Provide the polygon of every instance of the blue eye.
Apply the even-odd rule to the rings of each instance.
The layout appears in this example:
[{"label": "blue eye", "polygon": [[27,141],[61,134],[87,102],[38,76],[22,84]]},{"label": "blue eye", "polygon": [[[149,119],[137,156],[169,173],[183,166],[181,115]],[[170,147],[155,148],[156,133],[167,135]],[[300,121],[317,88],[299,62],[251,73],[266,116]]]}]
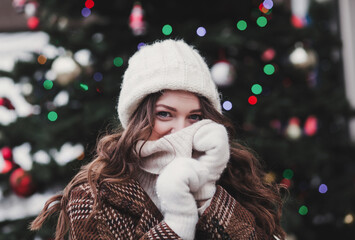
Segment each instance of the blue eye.
[{"label": "blue eye", "polygon": [[164,111],[160,111],[156,113],[157,116],[163,118],[171,117],[171,114],[168,112]]},{"label": "blue eye", "polygon": [[191,114],[189,118],[193,120],[198,120],[196,121],[202,120],[202,116],[199,114],[193,114],[192,116]]}]

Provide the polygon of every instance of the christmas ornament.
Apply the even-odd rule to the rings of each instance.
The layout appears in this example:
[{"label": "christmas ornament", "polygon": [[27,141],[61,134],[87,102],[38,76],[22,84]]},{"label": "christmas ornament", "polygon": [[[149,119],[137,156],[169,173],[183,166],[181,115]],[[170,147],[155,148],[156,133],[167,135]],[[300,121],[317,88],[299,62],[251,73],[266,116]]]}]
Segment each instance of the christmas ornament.
[{"label": "christmas ornament", "polygon": [[68,55],[61,56],[55,59],[52,64],[51,69],[56,75],[56,80],[60,85],[65,86],[66,86],[74,80],[81,73],[81,69],[78,64],[74,61],[72,57]]},{"label": "christmas ornament", "polygon": [[300,125],[300,120],[296,117],[292,117],[289,121],[288,125],[285,131],[288,138],[292,140],[296,140],[299,139],[302,134],[302,131]]},{"label": "christmas ornament", "polygon": [[297,28],[301,28],[305,27],[308,23],[307,17],[310,4],[310,0],[291,0],[291,10],[292,14],[291,21],[292,25]]},{"label": "christmas ornament", "polygon": [[308,49],[310,50],[305,50],[302,43],[296,43],[295,49],[292,52],[289,57],[289,59],[291,63],[295,68],[305,70],[313,68],[317,63],[317,56],[315,52],[315,51]]},{"label": "christmas ornament", "polygon": [[3,174],[7,173],[12,170],[12,169],[14,166],[15,165],[13,161],[12,151],[9,147],[5,147],[1,149],[0,160],[0,173]]},{"label": "christmas ornament", "polygon": [[141,4],[142,3],[136,2],[133,7],[131,13],[129,17],[129,25],[134,35],[137,36],[145,34],[146,30],[146,24],[144,20],[144,11]]},{"label": "christmas ornament", "polygon": [[7,147],[3,147],[1,150],[2,156],[5,160],[11,160],[12,162],[13,158],[12,152],[11,148]]},{"label": "christmas ornament", "polygon": [[23,13],[24,11],[25,5],[27,0],[13,0],[12,3],[13,8],[14,8],[17,13]]},{"label": "christmas ornament", "polygon": [[229,61],[225,60],[221,60],[214,64],[211,68],[211,72],[212,78],[217,85],[218,86],[223,87],[232,85],[236,75],[235,69],[234,67]]},{"label": "christmas ornament", "polygon": [[15,109],[11,102],[8,98],[4,97],[0,98],[0,106],[3,106],[10,110],[14,110]]},{"label": "christmas ornament", "polygon": [[35,16],[33,16],[27,19],[27,26],[32,30],[34,30],[38,28],[39,24],[39,19]]},{"label": "christmas ornament", "polygon": [[31,2],[26,3],[24,7],[24,11],[27,18],[35,16],[37,12],[38,7],[38,3],[34,1],[29,1]]},{"label": "christmas ornament", "polygon": [[12,172],[9,179],[11,188],[14,192],[17,195],[21,197],[27,197],[33,194],[35,190],[35,188],[31,175],[23,170],[22,168],[18,168]]},{"label": "christmas ornament", "polygon": [[316,134],[318,125],[318,121],[316,117],[312,115],[313,116],[309,116],[306,120],[305,124],[304,125],[304,133],[308,136],[312,136]]}]

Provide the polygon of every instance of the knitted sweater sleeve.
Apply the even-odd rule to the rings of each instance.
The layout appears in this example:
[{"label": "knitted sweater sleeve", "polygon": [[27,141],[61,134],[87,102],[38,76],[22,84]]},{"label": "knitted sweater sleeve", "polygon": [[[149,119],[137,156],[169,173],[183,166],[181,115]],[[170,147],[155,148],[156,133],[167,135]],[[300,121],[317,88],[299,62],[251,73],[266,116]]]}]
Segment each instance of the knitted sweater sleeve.
[{"label": "knitted sweater sleeve", "polygon": [[104,239],[100,235],[98,229],[98,222],[94,219],[88,221],[90,215],[92,211],[93,202],[94,202],[89,190],[88,186],[80,185],[72,190],[70,196],[69,201],[67,206],[67,210],[69,218],[70,228],[70,239],[73,240],[90,239],[94,240],[99,239]]},{"label": "knitted sweater sleeve", "polygon": [[196,240],[217,239],[244,240],[261,240],[272,239],[265,235],[265,234],[260,228],[256,226],[255,220],[252,214],[246,209],[230,195],[221,186],[217,186],[216,192],[212,199],[210,206],[204,211],[199,220],[196,227]]}]

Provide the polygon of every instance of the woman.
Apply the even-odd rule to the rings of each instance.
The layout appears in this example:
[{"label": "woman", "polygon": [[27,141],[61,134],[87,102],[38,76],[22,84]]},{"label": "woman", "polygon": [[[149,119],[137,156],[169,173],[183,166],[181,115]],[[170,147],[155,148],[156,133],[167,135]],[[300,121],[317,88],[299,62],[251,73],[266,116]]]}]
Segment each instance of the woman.
[{"label": "woman", "polygon": [[105,136],[98,142],[96,159],[82,168],[64,190],[62,194],[57,195],[48,200],[39,216],[32,222],[31,229],[35,230],[40,228],[47,217],[58,211],[59,215],[55,239],[63,239],[68,231],[71,239],[264,239],[285,238],[285,234],[280,225],[282,203],[277,185],[264,181],[264,174],[259,163],[250,150],[233,141],[234,137],[233,124],[222,115],[219,94],[205,62],[196,50],[182,41],[165,40],[142,48],[130,58],[128,67],[124,75],[118,103],[118,114],[123,129]]}]

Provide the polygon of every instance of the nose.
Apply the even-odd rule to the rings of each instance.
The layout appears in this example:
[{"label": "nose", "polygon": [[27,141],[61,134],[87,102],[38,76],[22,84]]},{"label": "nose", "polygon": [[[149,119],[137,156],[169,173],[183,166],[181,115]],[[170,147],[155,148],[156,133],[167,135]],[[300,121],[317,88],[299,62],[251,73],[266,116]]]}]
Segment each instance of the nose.
[{"label": "nose", "polygon": [[172,129],[171,128],[171,133],[173,133],[178,131],[190,125],[189,124],[186,120],[185,122],[185,119],[178,119],[175,123]]}]

